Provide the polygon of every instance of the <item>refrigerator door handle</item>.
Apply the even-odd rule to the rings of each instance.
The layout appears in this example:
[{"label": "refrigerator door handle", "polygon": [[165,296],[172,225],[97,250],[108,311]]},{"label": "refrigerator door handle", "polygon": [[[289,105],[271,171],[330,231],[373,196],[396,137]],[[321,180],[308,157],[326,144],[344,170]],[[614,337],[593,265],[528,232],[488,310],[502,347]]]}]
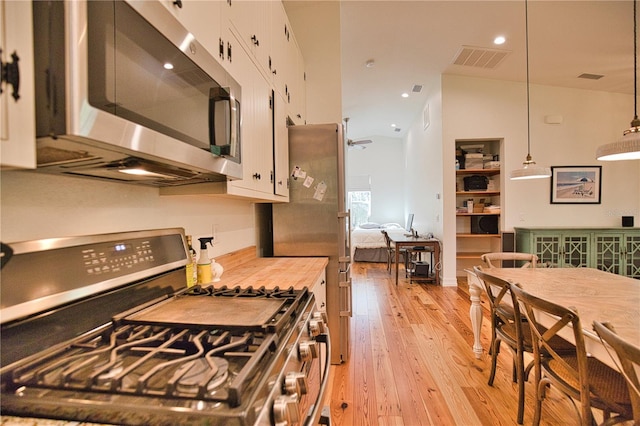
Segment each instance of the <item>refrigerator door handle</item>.
[{"label": "refrigerator door handle", "polygon": [[341,228],[346,234],[345,238],[346,242],[345,252],[342,252],[342,248],[340,249],[339,258],[339,262],[344,263],[351,263],[351,255],[350,257],[351,249],[351,231],[350,210],[346,211],[340,212],[339,211],[337,215],[339,219],[346,219],[346,223],[341,223]]},{"label": "refrigerator door handle", "polygon": [[350,276],[350,266],[349,264],[346,271],[340,271],[339,276],[340,276],[339,283],[340,292],[345,295],[344,299],[344,304],[341,304],[340,309],[340,317],[352,317],[352,280]]}]

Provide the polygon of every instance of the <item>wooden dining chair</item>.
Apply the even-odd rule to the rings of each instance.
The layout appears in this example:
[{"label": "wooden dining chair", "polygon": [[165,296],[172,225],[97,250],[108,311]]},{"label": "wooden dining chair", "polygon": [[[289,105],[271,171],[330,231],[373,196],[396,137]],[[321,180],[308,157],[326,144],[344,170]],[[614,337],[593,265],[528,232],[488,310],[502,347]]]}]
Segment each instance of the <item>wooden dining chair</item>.
[{"label": "wooden dining chair", "polygon": [[617,365],[618,369],[626,380],[631,400],[633,419],[636,424],[640,424],[640,381],[638,377],[640,370],[640,348],[624,340],[616,333],[612,324],[593,321],[593,328],[603,341],[612,348],[615,354],[610,354],[614,363]]},{"label": "wooden dining chair", "polygon": [[392,262],[395,262],[395,248],[392,244],[391,240],[386,230],[381,230],[382,235],[383,234],[386,245],[387,253],[387,270],[390,274],[391,272],[391,268]]},{"label": "wooden dining chair", "polygon": [[528,253],[510,252],[492,252],[481,255],[481,259],[488,268],[503,267],[507,261],[515,265],[518,264],[522,268],[536,268],[539,260],[537,255]]},{"label": "wooden dining chair", "polygon": [[474,266],[474,272],[484,287],[489,301],[491,316],[491,343],[490,347],[491,361],[491,370],[488,383],[492,387],[496,373],[497,359],[500,350],[501,342],[505,342],[513,354],[513,364],[512,379],[518,386],[518,402],[517,423],[522,425],[524,416],[525,383],[532,367],[532,361],[525,369],[524,362],[524,352],[533,353],[531,334],[528,328],[528,324],[521,316],[518,307],[510,290],[511,284],[504,280],[487,274],[478,266]]},{"label": "wooden dining chair", "polygon": [[[630,397],[625,380],[619,372],[593,357],[587,356],[581,322],[577,312],[526,292],[516,285],[512,285],[511,290],[529,322],[533,346],[534,360],[534,383],[536,391],[536,401],[533,425],[539,425],[542,411],[542,403],[548,386],[552,385],[573,400],[578,402],[579,410],[575,403],[581,425],[590,426],[594,423],[592,407],[603,411],[604,424],[613,424],[632,417]],[[575,343],[571,351],[560,349],[553,339],[561,337],[557,334],[567,329]],[[611,418],[611,413],[618,415]]]}]

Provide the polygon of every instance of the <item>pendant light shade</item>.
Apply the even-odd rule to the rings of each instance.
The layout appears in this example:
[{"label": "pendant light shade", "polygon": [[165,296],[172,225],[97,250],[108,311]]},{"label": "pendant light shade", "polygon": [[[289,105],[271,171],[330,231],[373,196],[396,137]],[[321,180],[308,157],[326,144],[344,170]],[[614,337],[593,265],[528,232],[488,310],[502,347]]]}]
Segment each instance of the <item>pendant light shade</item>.
[{"label": "pendant light shade", "polygon": [[510,180],[520,180],[546,178],[551,177],[551,170],[547,167],[537,166],[530,153],[531,140],[530,135],[530,112],[529,89],[529,63],[528,40],[528,7],[527,0],[525,0],[525,34],[526,56],[526,80],[527,114],[527,146],[528,152],[522,168],[514,170],[510,173]]},{"label": "pendant light shade", "polygon": [[640,159],[640,121],[637,114],[637,29],[636,6],[636,1],[634,0],[633,16],[634,18],[634,118],[631,122],[630,128],[623,132],[623,137],[615,142],[598,147],[596,154],[596,159],[604,161],[633,160]]},{"label": "pendant light shade", "polygon": [[521,169],[517,169],[512,171],[510,175],[510,180],[521,180],[532,179],[547,178],[551,176],[551,170],[547,167],[537,166],[535,162],[532,160],[530,155],[528,155]]}]

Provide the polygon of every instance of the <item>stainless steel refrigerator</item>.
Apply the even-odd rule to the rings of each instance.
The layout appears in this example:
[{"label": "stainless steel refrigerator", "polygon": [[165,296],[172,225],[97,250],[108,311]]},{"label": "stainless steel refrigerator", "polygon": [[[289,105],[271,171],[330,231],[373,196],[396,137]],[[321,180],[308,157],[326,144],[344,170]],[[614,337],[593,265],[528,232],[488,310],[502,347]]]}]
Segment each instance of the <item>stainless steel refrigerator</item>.
[{"label": "stainless steel refrigerator", "polygon": [[350,348],[350,318],[352,314],[352,296],[350,270],[350,215],[346,208],[345,171],[345,157],[346,143],[342,124],[315,124],[289,127],[290,203],[273,205],[273,250],[275,256],[303,257],[316,256],[328,257],[327,278],[327,313],[331,342],[331,363],[337,364],[348,360]]}]

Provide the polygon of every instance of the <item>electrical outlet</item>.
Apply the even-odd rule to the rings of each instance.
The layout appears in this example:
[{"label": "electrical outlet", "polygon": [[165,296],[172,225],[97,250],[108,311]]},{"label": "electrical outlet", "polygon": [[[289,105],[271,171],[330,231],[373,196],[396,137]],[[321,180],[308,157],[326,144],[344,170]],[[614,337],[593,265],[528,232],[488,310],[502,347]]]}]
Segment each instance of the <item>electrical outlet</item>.
[{"label": "electrical outlet", "polygon": [[213,224],[212,227],[212,235],[214,239],[212,243],[212,245],[214,245],[219,244],[218,231],[218,224]]}]

